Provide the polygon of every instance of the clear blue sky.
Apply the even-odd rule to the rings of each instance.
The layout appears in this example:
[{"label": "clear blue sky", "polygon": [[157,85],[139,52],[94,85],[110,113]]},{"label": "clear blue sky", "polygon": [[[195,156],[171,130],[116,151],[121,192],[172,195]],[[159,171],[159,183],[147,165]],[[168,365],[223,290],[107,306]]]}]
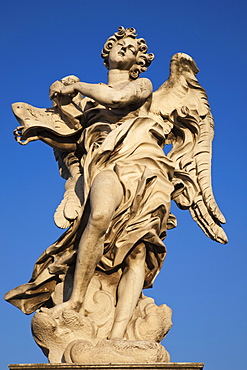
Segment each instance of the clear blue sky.
[{"label": "clear blue sky", "polygon": [[[170,231],[166,240],[168,255],[161,273],[155,283],[154,288],[146,291],[159,304],[165,303],[173,309],[173,327],[163,342],[174,362],[205,362],[205,370],[244,370],[247,359],[247,307],[246,178],[246,82],[247,1],[243,0],[221,0],[133,1],[56,1],[17,1],[9,0],[2,3],[0,19],[1,35],[1,166],[2,170],[1,189],[1,298],[8,290],[29,280],[34,262],[45,248],[62,233],[53,223],[53,213],[63,194],[63,181],[59,176],[51,148],[37,141],[21,148],[13,139],[12,131],[18,124],[11,111],[11,103],[21,101],[40,107],[49,107],[48,88],[52,82],[70,74],[78,75],[82,81],[95,83],[106,82],[106,72],[100,57],[100,51],[107,37],[117,30],[118,26],[135,27],[139,35],[147,40],[150,52],[155,53],[156,57],[145,76],[152,80],[155,90],[167,79],[170,56],[179,51],[188,53],[195,59],[200,70],[198,79],[207,92],[215,120],[215,137],[213,147],[213,166],[212,170],[214,191],[218,203],[227,220],[225,229],[229,237],[229,244],[223,246],[212,241],[205,236],[186,211],[173,210],[178,219],[178,228]],[[1,299],[1,369],[6,370],[8,363],[33,363],[46,362],[46,358],[33,340],[30,331],[30,318]]]}]

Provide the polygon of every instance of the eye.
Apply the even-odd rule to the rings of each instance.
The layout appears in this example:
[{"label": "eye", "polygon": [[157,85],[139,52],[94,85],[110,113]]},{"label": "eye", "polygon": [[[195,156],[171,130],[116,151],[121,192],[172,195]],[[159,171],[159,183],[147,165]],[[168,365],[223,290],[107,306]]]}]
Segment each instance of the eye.
[{"label": "eye", "polygon": [[135,56],[136,51],[134,47],[130,46],[129,45],[129,49]]}]

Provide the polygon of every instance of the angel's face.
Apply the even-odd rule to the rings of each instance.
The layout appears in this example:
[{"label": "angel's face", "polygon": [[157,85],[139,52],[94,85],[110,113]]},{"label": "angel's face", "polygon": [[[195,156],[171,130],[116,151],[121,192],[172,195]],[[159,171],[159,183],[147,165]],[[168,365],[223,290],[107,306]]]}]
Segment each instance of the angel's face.
[{"label": "angel's face", "polygon": [[138,50],[137,41],[130,37],[126,37],[128,38],[121,39],[115,43],[110,51],[109,56],[108,63],[109,61],[109,69],[114,69],[129,70],[134,63],[136,63],[136,57]]}]

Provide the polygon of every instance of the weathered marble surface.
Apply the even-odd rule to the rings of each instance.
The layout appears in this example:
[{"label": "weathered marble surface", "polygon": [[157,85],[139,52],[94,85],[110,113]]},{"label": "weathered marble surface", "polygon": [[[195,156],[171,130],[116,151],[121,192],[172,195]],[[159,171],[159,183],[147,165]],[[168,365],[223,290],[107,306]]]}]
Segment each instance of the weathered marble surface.
[{"label": "weathered marble surface", "polygon": [[[157,91],[153,92],[151,80],[138,76],[147,69],[154,57],[148,50],[145,40],[137,37],[135,29],[120,27],[118,31],[107,40],[102,51],[105,66],[108,70],[108,84],[89,84],[72,75],[55,82],[50,87],[51,108],[43,109],[24,103],[13,103],[13,111],[20,124],[15,131],[15,139],[24,146],[31,141],[40,140],[53,147],[61,176],[66,180],[64,197],[53,216],[57,226],[67,230],[57,241],[47,248],[36,262],[31,280],[7,293],[5,299],[28,315],[38,309],[32,320],[32,332],[37,343],[51,362],[88,362],[90,354],[102,362],[116,359],[134,363],[140,361],[141,355],[146,361],[169,362],[169,355],[159,343],[171,328],[171,310],[166,305],[156,306],[152,300],[142,295],[142,289],[151,287],[165,260],[166,248],[163,242],[168,230],[176,226],[176,217],[170,213],[171,199],[182,209],[187,209],[207,236],[220,243],[227,243],[227,238],[221,226],[225,221],[215,201],[211,184],[211,163],[213,131],[214,124],[206,93],[197,80],[198,69],[194,60],[188,54],[178,53],[171,58],[169,78]],[[166,144],[172,144],[172,150],[166,155],[163,149]]]},{"label": "weathered marble surface", "polygon": [[171,309],[165,305],[157,306],[152,298],[146,297],[142,294],[134,310],[132,317],[127,326],[124,336],[124,340],[105,340],[110,334],[114,319],[115,310],[116,290],[117,286],[114,282],[113,277],[117,278],[116,274],[108,276],[102,273],[97,272],[92,279],[88,288],[83,307],[79,312],[72,310],[68,310],[54,311],[50,309],[44,308],[39,311],[33,316],[32,323],[32,330],[35,341],[41,348],[51,363],[58,363],[62,362],[87,363],[92,361],[92,363],[119,362],[152,362],[159,361],[169,362],[169,353],[158,343],[165,337],[172,325],[171,317],[172,313]]},{"label": "weathered marble surface", "polygon": [[88,369],[97,370],[147,370],[145,369],[152,370],[164,369],[169,370],[203,370],[204,364],[202,363],[163,363],[147,364],[107,364],[93,365],[89,364],[85,365],[73,364],[13,364],[9,365],[9,370],[80,370],[78,369],[85,370],[90,370]]}]

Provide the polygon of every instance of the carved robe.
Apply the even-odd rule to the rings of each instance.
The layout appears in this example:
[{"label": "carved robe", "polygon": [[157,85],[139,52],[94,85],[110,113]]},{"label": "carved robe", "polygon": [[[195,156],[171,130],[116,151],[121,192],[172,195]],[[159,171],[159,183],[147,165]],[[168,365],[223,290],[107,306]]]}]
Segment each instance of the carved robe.
[{"label": "carved robe", "polygon": [[173,162],[164,155],[163,148],[167,131],[165,126],[146,116],[141,116],[141,105],[138,109],[129,107],[127,112],[110,110],[101,106],[97,106],[84,111],[84,119],[86,118],[87,125],[78,141],[78,145],[83,147],[86,152],[81,158],[84,175],[84,204],[77,218],[65,233],[53,244],[45,250],[36,263],[30,282],[20,286],[7,293],[6,299],[28,314],[42,306],[52,306],[52,296],[57,284],[62,281],[66,281],[66,275],[75,265],[76,250],[84,227],[84,219],[88,210],[87,201],[92,181],[99,172],[106,169],[111,169],[116,173],[123,187],[124,196],[120,205],[116,210],[105,236],[104,254],[97,268],[104,271],[108,274],[117,270],[123,266],[125,258],[134,246],[142,242],[145,243],[147,254],[145,279],[144,288],[151,287],[154,280],[161,268],[166,254],[166,248],[162,241],[166,235],[166,230],[175,226],[175,217],[170,215],[170,208],[171,194],[174,189],[171,181],[174,169]]}]

